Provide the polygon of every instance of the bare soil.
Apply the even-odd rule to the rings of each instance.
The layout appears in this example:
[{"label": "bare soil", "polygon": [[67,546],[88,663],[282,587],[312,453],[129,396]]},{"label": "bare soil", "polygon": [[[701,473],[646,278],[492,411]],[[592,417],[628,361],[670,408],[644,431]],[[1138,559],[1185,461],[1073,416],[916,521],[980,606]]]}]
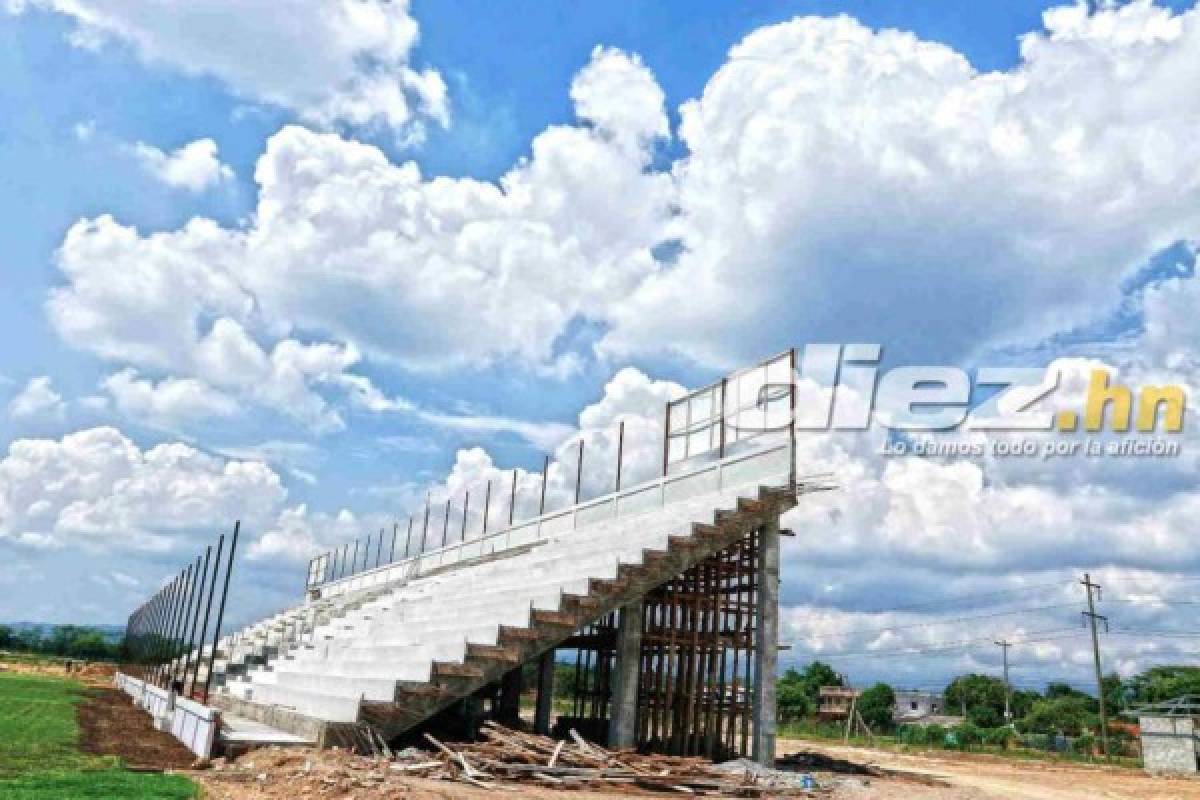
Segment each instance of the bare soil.
[{"label": "bare soil", "polygon": [[[1200,800],[1200,779],[1151,776],[1138,769],[1086,764],[1013,759],[1002,756],[936,751],[902,753],[886,750],[790,740],[779,742],[779,753],[802,751],[849,762],[880,767],[896,775],[909,774],[936,781],[940,787],[910,787],[907,798],[951,798],[969,800],[1092,800],[1098,798],[1117,800]],[[893,795],[872,793],[870,797],[889,797]]]},{"label": "bare soil", "polygon": [[80,747],[86,754],[119,756],[128,767],[147,769],[185,769],[192,766],[197,757],[171,735],[154,728],[149,714],[133,705],[130,698],[121,691],[111,688],[91,688],[85,691],[85,699],[77,707],[77,719],[81,729]]}]

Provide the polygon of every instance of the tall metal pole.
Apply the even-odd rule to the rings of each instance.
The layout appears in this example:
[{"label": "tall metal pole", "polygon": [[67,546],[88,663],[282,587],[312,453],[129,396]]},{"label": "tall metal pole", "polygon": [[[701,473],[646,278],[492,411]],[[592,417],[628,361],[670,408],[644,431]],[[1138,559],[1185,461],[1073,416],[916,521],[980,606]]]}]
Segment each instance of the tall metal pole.
[{"label": "tall metal pole", "polygon": [[618,446],[616,464],[615,491],[619,492],[621,488],[623,453],[623,445],[625,425],[625,421],[622,419],[619,424],[618,433]]},{"label": "tall metal pole", "polygon": [[225,576],[223,590],[214,632],[209,668],[207,672],[203,696],[205,704],[208,699],[219,638],[223,620],[223,615],[227,598],[230,580],[240,529],[240,519],[235,524]]},{"label": "tall metal pole", "polygon": [[377,550],[376,567],[378,568],[381,562],[382,542],[384,537],[385,529],[381,528],[379,535],[377,546]]},{"label": "tall metal pole", "polygon": [[[186,678],[186,664],[191,652],[187,649],[188,639],[192,625],[192,609],[195,602],[196,589],[202,579],[200,575],[201,557],[197,556],[193,578],[188,591],[187,603],[183,621],[183,626],[180,632],[180,640],[179,647],[180,655],[175,660],[184,662],[181,665],[184,678]],[[173,668],[171,678],[175,680],[175,669]],[[179,689],[182,693],[182,685]]]},{"label": "tall metal pole", "polygon": [[460,537],[460,542],[465,542],[465,537],[467,526],[468,513],[470,496],[470,492],[468,491],[465,496]]},{"label": "tall metal pole", "polygon": [[793,347],[789,352],[789,362],[790,368],[789,380],[790,384],[789,399],[790,414],[789,433],[790,459],[789,482],[794,492],[797,478],[796,455],[796,352]]},{"label": "tall metal pole", "polygon": [[1005,690],[1005,705],[1004,716],[1006,723],[1011,722],[1012,715],[1011,710],[1011,684],[1009,678],[1008,650],[1013,645],[1005,639],[1002,639],[993,643],[1002,648],[1003,662],[1003,670]]},{"label": "tall metal pole", "polygon": [[389,563],[390,564],[395,562],[395,554],[398,531],[398,522],[394,522],[393,529],[393,533],[390,550]]},{"label": "tall metal pole", "polygon": [[542,472],[542,481],[539,508],[539,517],[545,513],[545,500],[548,474],[548,470],[550,463],[550,455],[544,456],[544,464]]},{"label": "tall metal pole", "polygon": [[728,376],[722,378],[720,386],[719,438],[719,459],[723,459],[725,455],[726,445],[726,426],[727,390]]},{"label": "tall metal pole", "polygon": [[577,463],[577,470],[575,491],[574,504],[578,506],[581,496],[582,474],[584,454],[585,440],[581,437],[579,444],[579,449]]},{"label": "tall metal pole", "polygon": [[426,545],[430,512],[431,495],[427,491],[427,501],[425,510],[422,534],[421,541],[421,545],[419,553],[424,553]]},{"label": "tall metal pole", "polygon": [[[213,568],[203,620],[199,633],[199,649],[193,671],[190,696],[195,697],[195,691],[200,666],[203,661],[203,648],[209,620],[223,549],[225,534],[220,534],[217,549],[213,563]],[[209,670],[211,673],[211,661]]]},{"label": "tall metal pole", "polygon": [[414,517],[410,514],[407,531],[405,549],[404,553],[406,560],[409,556],[409,550],[410,550],[413,527]]},{"label": "tall metal pole", "polygon": [[343,545],[341,564],[342,569],[340,577],[345,577],[347,573],[347,558],[349,551],[349,544],[348,542]]},{"label": "tall metal pole", "polygon": [[356,538],[354,545],[353,555],[351,559],[351,568],[350,575],[353,576],[357,570],[357,557],[359,549],[359,540]]},{"label": "tall metal pole", "polygon": [[513,525],[515,512],[515,501],[517,490],[518,474],[518,470],[514,468],[512,476],[509,517],[508,522],[510,527]]},{"label": "tall metal pole", "polygon": [[[183,667],[182,678],[185,692],[191,693],[187,688],[187,674],[190,664],[191,657],[195,644],[197,629],[200,619],[200,613],[212,550],[211,545],[206,548],[200,580],[197,584],[195,611],[188,640],[187,649]],[[201,647],[204,637],[201,633]]]},{"label": "tall metal pole", "polygon": [[163,649],[166,641],[166,632],[174,589],[178,576],[162,591],[162,599],[160,600],[154,654],[155,664],[152,673],[154,683],[158,684]]},{"label": "tall metal pole", "polygon": [[666,478],[668,468],[670,432],[671,408],[671,402],[667,401],[665,405],[663,433],[663,445],[662,474]]},{"label": "tall metal pole", "polygon": [[173,640],[180,612],[179,607],[185,584],[190,580],[190,565],[172,582],[168,597],[168,601],[164,621],[162,643],[159,653],[160,662],[156,674],[156,684],[164,685],[171,665],[172,655],[174,645]]},{"label": "tall metal pole", "polygon": [[1095,673],[1097,682],[1102,745],[1103,751],[1107,758],[1110,754],[1108,742],[1107,719],[1100,654],[1098,641],[1097,620],[1104,621],[1106,632],[1108,627],[1107,617],[1095,613],[1093,590],[1098,597],[1100,590],[1100,585],[1090,581],[1090,577],[1086,572],[1081,582],[1087,592],[1088,612],[1083,612],[1085,618],[1089,621],[1093,648]]},{"label": "tall metal pole", "polygon": [[484,510],[483,512],[482,533],[486,535],[488,527],[488,519],[490,507],[490,498],[492,482],[489,478],[486,485]]},{"label": "tall metal pole", "polygon": [[451,505],[451,500],[448,496],[446,503],[443,530],[443,536],[441,546],[445,547],[447,543],[448,531],[448,527]]}]

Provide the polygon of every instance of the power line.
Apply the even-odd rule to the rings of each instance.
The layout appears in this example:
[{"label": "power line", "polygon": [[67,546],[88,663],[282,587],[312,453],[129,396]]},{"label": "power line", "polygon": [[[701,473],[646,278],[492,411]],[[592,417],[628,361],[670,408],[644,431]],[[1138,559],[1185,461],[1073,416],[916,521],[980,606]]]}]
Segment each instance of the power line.
[{"label": "power line", "polygon": [[[994,636],[987,636],[933,646],[855,651],[847,653],[833,652],[825,653],[804,648],[814,656],[822,656],[832,659],[864,656],[869,657],[891,655],[918,655],[954,651],[993,641]],[[1075,628],[1060,628],[1041,631],[1028,632],[1025,636],[1049,636],[1049,638],[1025,638],[1011,643],[1015,646],[1021,646],[1083,635],[1085,632]]]},{"label": "power line", "polygon": [[1031,592],[1046,588],[1064,588],[1069,584],[1061,580],[1057,581],[983,593],[972,593],[952,596],[920,603],[897,606],[874,610],[858,611],[854,613],[874,614],[896,612],[929,607],[943,607],[964,600],[991,598],[1002,596],[1017,595],[1026,596]]},{"label": "power line", "polygon": [[1042,606],[1021,608],[983,614],[897,625],[874,628],[853,628],[838,632],[811,635],[806,638],[812,639],[825,639],[859,634],[882,633],[938,626],[963,622],[1057,609],[1076,607],[1072,602]]}]

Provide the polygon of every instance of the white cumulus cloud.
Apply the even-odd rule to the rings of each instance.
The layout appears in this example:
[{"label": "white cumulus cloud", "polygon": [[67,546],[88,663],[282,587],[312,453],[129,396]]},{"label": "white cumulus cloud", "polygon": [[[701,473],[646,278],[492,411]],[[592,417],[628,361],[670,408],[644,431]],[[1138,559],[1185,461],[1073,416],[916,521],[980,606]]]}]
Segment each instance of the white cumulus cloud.
[{"label": "white cumulus cloud", "polygon": [[232,169],[219,161],[217,144],[212,139],[206,138],[188,143],[169,153],[140,141],[131,150],[143,168],[156,179],[169,186],[195,192],[200,192],[223,181],[231,180],[234,176]]},{"label": "white cumulus cloud", "polygon": [[131,48],[147,64],[171,68],[186,74],[216,77],[242,98],[287,108],[316,124],[382,125],[392,128],[405,140],[420,137],[424,119],[443,124],[449,119],[445,84],[437,70],[414,68],[410,62],[419,31],[405,0],[332,0],[326,3],[297,0],[270,3],[229,0],[196,0],[186,3],[142,3],[131,0],[23,0],[6,4],[11,14],[34,9],[56,12],[73,19],[72,44],[95,50],[113,43]]},{"label": "white cumulus cloud", "polygon": [[8,407],[9,415],[15,420],[24,420],[41,417],[58,418],[65,412],[65,403],[61,395],[54,389],[50,376],[39,376],[31,379],[26,385],[10,402]]}]

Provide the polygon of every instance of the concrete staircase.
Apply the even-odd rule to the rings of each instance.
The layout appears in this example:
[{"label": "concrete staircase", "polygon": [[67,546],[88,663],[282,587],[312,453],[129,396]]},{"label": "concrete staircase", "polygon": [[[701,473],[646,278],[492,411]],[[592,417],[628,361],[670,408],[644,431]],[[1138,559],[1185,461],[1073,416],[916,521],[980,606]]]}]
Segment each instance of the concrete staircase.
[{"label": "concrete staircase", "polygon": [[579,628],[642,596],[649,590],[736,541],[796,503],[792,489],[755,488],[704,493],[649,511],[563,532],[528,548],[496,554],[478,562],[361,591],[314,601],[276,615],[222,641],[214,705],[328,743],[330,730],[368,722],[387,738],[398,735],[570,637]]}]

